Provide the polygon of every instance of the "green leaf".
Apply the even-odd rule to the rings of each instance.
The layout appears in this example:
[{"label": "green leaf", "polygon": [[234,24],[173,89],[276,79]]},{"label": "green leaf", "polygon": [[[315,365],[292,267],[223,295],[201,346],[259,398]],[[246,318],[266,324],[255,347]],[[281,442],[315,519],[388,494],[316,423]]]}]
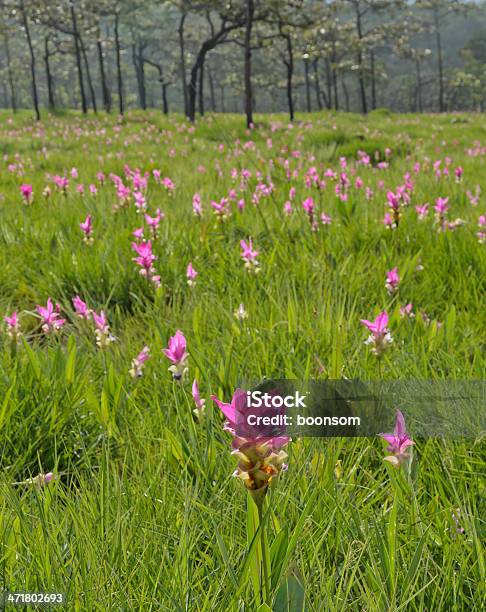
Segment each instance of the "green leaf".
[{"label": "green leaf", "polygon": [[280,587],[277,593],[273,607],[273,612],[303,612],[305,605],[305,594],[303,586],[295,576],[290,576]]}]

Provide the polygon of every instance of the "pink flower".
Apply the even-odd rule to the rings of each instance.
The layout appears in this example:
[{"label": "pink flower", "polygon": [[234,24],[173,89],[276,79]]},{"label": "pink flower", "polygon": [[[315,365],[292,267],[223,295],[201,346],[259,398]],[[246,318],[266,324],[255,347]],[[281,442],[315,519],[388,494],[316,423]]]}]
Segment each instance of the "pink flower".
[{"label": "pink flower", "polygon": [[192,262],[189,262],[186,272],[187,280],[189,286],[193,286],[195,284],[195,280],[199,273],[193,268]]},{"label": "pink flower", "polygon": [[201,201],[202,203],[201,196],[197,193],[195,193],[193,197],[192,203],[193,205],[193,211],[196,216],[201,216],[202,212],[202,208]]},{"label": "pink flower", "polygon": [[420,206],[419,205],[415,206],[415,209],[419,220],[423,220],[428,214],[429,210],[429,205],[430,204],[426,203],[424,205]]},{"label": "pink flower", "polygon": [[481,215],[478,220],[478,227],[481,229],[476,234],[479,243],[482,244],[486,242],[486,232],[485,230],[486,226],[486,217],[485,215]]},{"label": "pink flower", "polygon": [[195,415],[199,418],[203,416],[205,409],[205,400],[200,397],[199,389],[198,384],[196,379],[194,379],[192,387],[192,394],[194,402],[196,407],[193,411]]},{"label": "pink flower", "polygon": [[135,229],[132,233],[133,236],[137,239],[143,239],[144,229],[142,226],[141,228]]},{"label": "pink flower", "polygon": [[61,319],[59,314],[60,310],[59,304],[54,308],[51,298],[48,298],[46,308],[37,304],[36,309],[41,318],[42,330],[46,335],[52,332],[56,332],[62,328],[65,323],[65,319]]},{"label": "pink flower", "polygon": [[84,234],[84,241],[88,244],[92,244],[93,240],[92,233],[92,218],[90,214],[88,214],[84,222],[80,223],[79,226]]},{"label": "pink flower", "polygon": [[331,217],[325,213],[321,213],[321,223],[324,225],[330,225],[332,222],[332,217]]},{"label": "pink flower", "polygon": [[389,294],[396,292],[400,282],[400,278],[398,274],[398,268],[396,267],[386,273],[386,281],[385,286]]},{"label": "pink flower", "polygon": [[95,326],[96,343],[99,348],[103,349],[108,347],[111,342],[115,341],[115,337],[110,333],[110,331],[107,319],[103,310],[102,309],[99,315],[94,311],[92,311],[92,315]]},{"label": "pink flower", "polygon": [[155,217],[151,217],[151,216],[145,213],[145,220],[148,226],[151,228],[153,236],[156,237],[158,227],[162,218],[166,217],[165,216],[161,211],[159,208],[156,211],[156,215]]},{"label": "pink flower", "polygon": [[175,184],[174,183],[169,177],[165,177],[162,181],[161,183],[166,189],[169,195],[170,195],[174,192],[175,188]]},{"label": "pink flower", "polygon": [[137,253],[138,257],[132,259],[140,266],[140,274],[152,282],[153,282],[156,287],[160,287],[160,276],[155,274],[156,271],[152,263],[158,258],[152,253],[152,245],[151,241],[138,243],[132,243],[132,249]]},{"label": "pink flower", "polygon": [[368,328],[371,333],[365,343],[372,345],[372,353],[379,357],[393,341],[390,333],[387,327],[389,318],[387,311],[382,311],[373,322],[362,319],[359,321]]},{"label": "pink flower", "polygon": [[259,263],[256,259],[260,252],[253,250],[252,240],[250,236],[248,244],[245,240],[240,240],[241,252],[241,256],[243,260],[248,271],[255,273],[259,272]]},{"label": "pink flower", "polygon": [[33,200],[33,189],[32,185],[28,184],[22,184],[20,187],[20,191],[23,197],[26,204],[30,204]]},{"label": "pink flower", "polygon": [[395,425],[393,433],[380,433],[379,436],[383,438],[388,444],[386,451],[393,454],[384,458],[389,462],[393,465],[398,468],[411,456],[406,452],[408,447],[415,444],[407,435],[404,417],[400,410],[396,410],[396,416]]},{"label": "pink flower", "polygon": [[285,202],[283,210],[286,215],[289,216],[292,214],[292,205],[290,200],[289,200]]},{"label": "pink flower", "polygon": [[6,324],[6,330],[9,337],[15,340],[20,336],[20,325],[17,312],[15,311],[9,316],[4,316],[4,321]]},{"label": "pink flower", "polygon": [[162,350],[167,358],[174,364],[168,369],[173,373],[174,380],[180,380],[187,369],[186,364],[188,356],[186,349],[186,341],[185,337],[181,331],[177,330],[174,336],[172,336],[169,340],[168,348]]},{"label": "pink flower", "polygon": [[409,317],[407,318],[412,318],[416,315],[412,312],[413,307],[412,303],[409,303],[404,306],[400,307],[400,315],[402,318]]},{"label": "pink flower", "polygon": [[141,377],[143,374],[143,370],[145,363],[150,357],[150,350],[148,346],[144,346],[138,355],[132,361],[132,366],[129,372],[133,378]]},{"label": "pink flower", "polygon": [[461,166],[459,166],[455,168],[454,172],[456,179],[457,182],[460,182],[462,178],[464,170],[463,169]]},{"label": "pink flower", "polygon": [[[249,426],[244,415],[248,412],[247,399],[247,393],[241,389],[236,389],[234,393],[230,404],[223,402],[213,395],[211,399],[216,403],[226,418],[224,430],[230,432],[233,437],[232,445],[233,453],[239,460],[237,468],[234,475],[241,479],[247,489],[257,504],[261,504],[270,486],[277,480],[281,472],[287,469],[285,462],[287,455],[283,449],[291,439],[283,435],[273,436],[261,426]],[[275,409],[271,409],[273,414]]]},{"label": "pink flower", "polygon": [[75,296],[72,300],[76,315],[81,318],[88,320],[91,314],[91,310],[87,306],[87,305],[79,296]]}]

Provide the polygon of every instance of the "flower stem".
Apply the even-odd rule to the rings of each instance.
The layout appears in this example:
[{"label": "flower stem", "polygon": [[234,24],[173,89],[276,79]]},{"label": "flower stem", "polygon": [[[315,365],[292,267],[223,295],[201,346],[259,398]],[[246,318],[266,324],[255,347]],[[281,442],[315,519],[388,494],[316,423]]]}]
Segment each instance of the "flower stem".
[{"label": "flower stem", "polygon": [[263,522],[264,520],[263,505],[264,501],[262,499],[261,502],[257,504],[258,508],[259,521],[260,525],[261,548],[262,552],[262,574],[263,574],[261,582],[263,587],[262,590],[264,594],[264,600],[267,605],[270,606],[270,584],[269,580],[270,574],[267,555],[266,536],[266,530]]}]

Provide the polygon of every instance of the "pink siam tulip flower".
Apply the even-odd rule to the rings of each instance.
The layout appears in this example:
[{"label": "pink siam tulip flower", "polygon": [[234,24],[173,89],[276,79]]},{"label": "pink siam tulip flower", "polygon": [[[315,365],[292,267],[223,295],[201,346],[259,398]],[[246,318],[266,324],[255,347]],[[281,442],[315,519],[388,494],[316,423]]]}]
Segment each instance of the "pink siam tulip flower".
[{"label": "pink siam tulip flower", "polygon": [[253,246],[251,236],[248,243],[244,240],[240,240],[241,252],[241,256],[245,264],[245,268],[250,272],[257,273],[260,271],[259,267],[259,263],[256,259],[260,252],[253,250]]},{"label": "pink siam tulip flower", "polygon": [[33,200],[33,189],[32,185],[28,184],[22,184],[20,187],[20,191],[24,200],[26,204],[31,204]]},{"label": "pink siam tulip flower", "polygon": [[138,355],[132,361],[132,366],[129,372],[133,378],[137,378],[142,376],[145,363],[150,357],[150,350],[148,346],[144,346]]},{"label": "pink siam tulip flower", "polygon": [[165,177],[162,181],[161,183],[166,189],[169,195],[172,195],[175,190],[175,184],[169,177]]},{"label": "pink siam tulip flower", "polygon": [[382,433],[378,435],[388,443],[387,452],[392,454],[384,458],[384,460],[390,462],[394,467],[399,468],[410,456],[407,450],[410,446],[414,445],[414,443],[407,434],[404,417],[400,410],[397,409],[396,414],[395,426],[393,433]]},{"label": "pink siam tulip flower", "polygon": [[10,316],[4,316],[4,321],[6,324],[6,331],[8,335],[11,339],[16,341],[21,334],[20,328],[20,324],[18,314],[15,310]]},{"label": "pink siam tulip flower", "polygon": [[145,212],[145,220],[147,224],[150,228],[153,236],[155,239],[160,222],[165,216],[158,207],[156,211],[156,216],[152,217]]},{"label": "pink siam tulip flower", "polygon": [[95,184],[89,184],[89,190],[91,194],[91,195],[96,196],[98,192],[98,190]]},{"label": "pink siam tulip flower", "polygon": [[462,167],[460,166],[459,166],[455,168],[454,172],[456,180],[457,183],[461,182],[464,171]]},{"label": "pink siam tulip flower", "polygon": [[88,214],[84,222],[80,223],[79,226],[84,234],[84,242],[91,245],[93,243],[92,228],[92,215]]},{"label": "pink siam tulip flower", "polygon": [[205,399],[202,399],[200,396],[198,384],[196,379],[194,379],[192,387],[192,394],[194,402],[196,407],[194,408],[193,413],[200,419],[204,415],[205,409]]},{"label": "pink siam tulip flower", "polygon": [[396,267],[386,273],[386,281],[385,286],[389,294],[394,293],[398,288],[400,282],[400,278],[398,272],[398,268]]},{"label": "pink siam tulip flower", "polygon": [[144,229],[142,226],[141,228],[135,229],[132,233],[133,236],[137,239],[142,239],[144,234]]},{"label": "pink siam tulip flower", "polygon": [[429,205],[430,204],[426,203],[425,204],[421,206],[419,205],[415,206],[415,209],[419,220],[423,220],[428,214],[429,210]]},{"label": "pink siam tulip flower", "polygon": [[284,212],[287,216],[290,216],[292,213],[292,205],[290,200],[289,200],[287,201],[286,201],[283,208]]},{"label": "pink siam tulip flower", "polygon": [[223,221],[228,218],[231,214],[230,204],[228,198],[221,198],[219,203],[215,201],[211,201],[211,206],[213,209],[216,216],[219,221]]},{"label": "pink siam tulip flower", "polygon": [[478,205],[481,193],[481,189],[479,185],[476,185],[475,191],[474,195],[470,190],[467,190],[467,196],[471,205],[473,206],[477,206]]},{"label": "pink siam tulip flower", "polygon": [[332,217],[323,212],[322,214],[321,212],[321,223],[324,225],[330,225],[332,222]]},{"label": "pink siam tulip flower", "polygon": [[72,300],[76,315],[81,318],[87,320],[91,317],[91,310],[87,306],[87,305],[79,296],[75,296]]},{"label": "pink siam tulip flower", "polygon": [[73,166],[70,173],[72,178],[76,180],[78,177],[78,172],[76,168],[74,167]]},{"label": "pink siam tulip flower", "polygon": [[366,344],[372,345],[372,353],[379,357],[383,354],[383,353],[393,341],[390,333],[387,327],[389,318],[387,311],[382,311],[373,322],[362,319],[359,321],[368,328],[371,333],[365,343]]},{"label": "pink siam tulip flower", "polygon": [[392,216],[389,212],[386,212],[382,221],[384,225],[387,229],[395,229],[396,225]]},{"label": "pink siam tulip flower", "polygon": [[156,271],[152,263],[158,258],[152,253],[152,244],[150,240],[149,241],[140,243],[132,243],[132,249],[137,253],[138,257],[132,259],[140,266],[140,274],[152,282],[158,288],[160,285],[160,276],[155,274]]},{"label": "pink siam tulip flower", "polygon": [[115,338],[110,332],[109,326],[104,311],[102,310],[99,315],[94,311],[92,313],[93,320],[95,324],[96,343],[99,348],[104,349],[108,347],[115,339]]},{"label": "pink siam tulip flower", "polygon": [[133,193],[133,194],[135,202],[135,206],[137,210],[137,212],[145,212],[147,204],[144,196],[142,192],[137,191]]},{"label": "pink siam tulip flower", "polygon": [[407,317],[410,318],[414,318],[415,314],[413,312],[413,306],[411,302],[400,308],[400,316],[403,318]]},{"label": "pink siam tulip flower", "polygon": [[241,389],[237,389],[234,393],[230,404],[223,402],[213,395],[211,399],[216,403],[226,418],[224,430],[229,432],[233,437],[232,445],[233,453],[238,459],[238,465],[234,475],[242,481],[257,505],[260,507],[269,487],[275,483],[282,472],[287,469],[285,462],[287,455],[283,449],[291,439],[284,435],[272,436],[260,426],[242,425],[246,423],[245,414],[247,410],[247,393]]},{"label": "pink siam tulip flower", "polygon": [[55,185],[58,190],[63,192],[65,196],[69,185],[69,181],[66,177],[62,177],[58,175],[56,175],[52,177],[52,178]]},{"label": "pink siam tulip flower", "polygon": [[202,201],[201,196],[197,193],[195,193],[193,197],[192,203],[193,207],[193,212],[195,216],[201,216],[202,214]]},{"label": "pink siam tulip flower", "polygon": [[81,183],[76,185],[76,190],[79,194],[83,195],[85,191],[84,184]]},{"label": "pink siam tulip flower", "polygon": [[51,298],[48,298],[46,308],[37,304],[36,309],[41,318],[42,330],[45,334],[48,334],[59,331],[65,324],[65,319],[59,318],[60,308],[59,304],[54,308]]},{"label": "pink siam tulip flower", "polygon": [[174,380],[180,380],[187,370],[186,361],[187,363],[188,354],[186,350],[187,345],[186,340],[183,334],[180,330],[177,330],[174,336],[172,336],[169,340],[168,348],[163,349],[163,353],[172,363],[168,370],[172,372]]},{"label": "pink siam tulip flower", "polygon": [[445,198],[438,198],[434,207],[436,214],[436,221],[439,225],[439,231],[444,231],[447,227],[447,215],[449,207],[448,208],[448,203],[449,197]]},{"label": "pink siam tulip flower", "polygon": [[303,201],[302,206],[309,219],[312,229],[315,229],[314,212],[315,206],[314,201],[312,197],[308,197],[310,198],[307,198]]},{"label": "pink siam tulip flower", "polygon": [[199,273],[195,270],[192,264],[192,262],[189,262],[186,272],[187,280],[188,285],[191,287],[195,285],[195,280]]},{"label": "pink siam tulip flower", "polygon": [[23,481],[15,483],[13,484],[24,485],[32,485],[39,489],[43,487],[56,478],[52,472],[45,473],[41,473],[36,476],[32,478],[29,478]]}]

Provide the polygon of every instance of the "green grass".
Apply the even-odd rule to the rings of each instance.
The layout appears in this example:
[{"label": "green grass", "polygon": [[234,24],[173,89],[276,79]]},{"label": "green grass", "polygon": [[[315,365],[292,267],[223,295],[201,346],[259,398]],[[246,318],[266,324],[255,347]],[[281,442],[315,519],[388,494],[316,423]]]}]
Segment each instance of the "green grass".
[{"label": "green grass", "polygon": [[[27,112],[7,123],[7,114],[0,115],[0,194],[0,314],[20,311],[24,341],[14,346],[3,330],[0,337],[0,590],[63,591],[72,610],[257,610],[248,564],[254,552],[246,543],[246,490],[231,476],[235,463],[219,412],[209,399],[212,392],[228,401],[237,385],[266,378],[435,379],[482,379],[486,370],[485,246],[476,239],[478,216],[485,213],[483,200],[473,209],[465,194],[479,184],[485,194],[484,154],[469,156],[465,151],[486,136],[482,116],[399,116],[377,111],[368,117],[326,114],[305,116],[290,130],[285,116],[258,117],[256,134],[245,133],[240,116],[208,116],[189,134],[181,117],[166,118],[154,112],[130,114],[118,128],[115,119],[66,113],[35,126]],[[417,439],[410,482],[383,462],[383,442],[375,438],[299,439],[289,445],[289,468],[270,495],[269,538],[272,549],[274,610],[280,610],[284,580],[293,575],[304,588],[307,610],[482,610],[485,593],[485,442],[478,440]],[[95,183],[96,172],[121,174],[125,164],[143,171],[158,168],[177,184],[173,197],[151,180],[147,198],[151,214],[159,206],[166,214],[154,248],[163,284],[157,292],[138,274],[132,259],[131,232],[142,223],[133,206],[112,212],[116,198],[110,180],[94,196],[76,194],[74,183]],[[351,167],[359,149],[383,159],[386,147],[393,149],[388,170],[357,167],[357,173],[376,195],[368,202],[362,190],[351,189],[349,203],[339,204],[331,186],[322,192],[306,189],[301,176],[311,166],[338,169],[343,154]],[[430,168],[417,176],[411,202],[395,232],[381,224],[388,189],[394,190],[417,161],[443,159],[464,167],[464,181],[436,180]],[[271,173],[275,191],[254,208],[246,192],[246,208],[218,224],[209,205],[232,189],[231,168]],[[105,309],[116,341],[105,352],[97,349],[92,327],[75,318],[70,298],[78,294],[95,310]],[[394,342],[380,366],[365,344],[366,333],[358,319],[373,318],[386,307]],[[187,335],[190,373],[182,385],[173,384],[162,349],[177,328]],[[413,206],[448,195],[451,220],[460,217],[467,223],[453,232],[438,233],[432,217],[418,222]],[[61,305],[68,321],[59,338],[42,338],[34,310],[50,296]],[[65,196],[54,192],[48,200],[41,195],[49,175],[67,173],[74,165],[80,173]],[[310,194],[334,222],[312,233],[300,203]],[[240,258],[239,241],[250,236],[260,254],[261,274],[249,275]],[[143,378],[135,381],[128,374],[131,361],[146,343],[152,350]],[[195,377],[207,402],[206,417],[199,423],[194,419],[190,386]],[[282,147],[303,153],[291,166],[305,169],[289,184],[278,158],[289,157]],[[18,483],[47,470],[57,473],[57,480],[42,489]],[[397,295],[390,297],[385,290],[385,272],[397,265],[402,279]],[[78,223],[93,214],[95,243],[84,245]],[[23,205],[18,185],[31,182],[36,198],[31,206]],[[297,188],[293,216],[285,217],[282,211],[291,184]],[[195,288],[187,287],[185,272],[189,260],[200,273]],[[200,220],[192,215],[192,195],[202,195],[204,214]],[[401,319],[398,309],[409,301],[414,303],[415,319]],[[456,534],[451,511],[458,509],[465,534]],[[232,313],[243,302],[249,318],[239,323]],[[255,140],[255,150],[234,146],[236,140]],[[6,170],[9,163],[22,163],[23,175]]]}]

